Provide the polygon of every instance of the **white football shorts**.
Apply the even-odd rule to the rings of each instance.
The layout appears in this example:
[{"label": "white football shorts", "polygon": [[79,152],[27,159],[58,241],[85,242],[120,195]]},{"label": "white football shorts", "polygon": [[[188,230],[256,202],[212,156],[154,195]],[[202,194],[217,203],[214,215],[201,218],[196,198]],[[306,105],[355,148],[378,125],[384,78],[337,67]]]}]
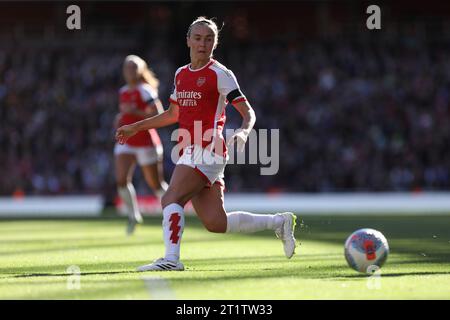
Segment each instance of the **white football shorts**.
[{"label": "white football shorts", "polygon": [[194,144],[184,148],[182,156],[178,159],[177,165],[181,164],[189,166],[193,168],[207,180],[207,187],[211,187],[215,183],[217,183],[224,187],[225,186],[224,179],[224,170],[229,157],[223,157],[215,153]]},{"label": "white football shorts", "polygon": [[114,149],[114,155],[125,154],[131,154],[135,155],[138,165],[142,166],[154,164],[163,159],[163,149],[162,145],[153,146],[149,147],[145,146],[146,147],[140,147],[130,146],[126,144],[122,144],[116,143]]}]

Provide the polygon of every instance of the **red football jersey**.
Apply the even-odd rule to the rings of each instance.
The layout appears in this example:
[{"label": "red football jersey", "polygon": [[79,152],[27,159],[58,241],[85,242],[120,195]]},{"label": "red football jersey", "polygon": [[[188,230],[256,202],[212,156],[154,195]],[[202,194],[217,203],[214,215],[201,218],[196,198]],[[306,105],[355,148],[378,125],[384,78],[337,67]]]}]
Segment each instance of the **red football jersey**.
[{"label": "red football jersey", "polygon": [[179,128],[187,130],[190,135],[190,141],[182,141],[187,139],[180,135],[178,140],[183,146],[193,144],[198,144],[205,148],[213,142],[212,150],[218,154],[226,156],[227,150],[224,138],[222,133],[226,118],[225,113],[225,108],[228,103],[243,101],[246,99],[239,87],[237,80],[232,71],[228,69],[213,58],[209,63],[200,69],[192,70],[189,64],[178,69],[175,74],[174,85],[174,89],[169,101],[179,106]]},{"label": "red football jersey", "polygon": [[[132,89],[127,85],[123,86],[119,91],[119,104],[132,104],[134,108],[145,111],[147,105],[152,103],[157,98],[157,94],[151,86],[145,83],[142,83]],[[126,144],[136,147],[153,146],[161,144],[159,136],[155,129],[151,129],[147,131],[141,131],[128,139]],[[134,123],[144,119],[145,117],[128,113],[124,113],[119,122],[120,126]]]}]

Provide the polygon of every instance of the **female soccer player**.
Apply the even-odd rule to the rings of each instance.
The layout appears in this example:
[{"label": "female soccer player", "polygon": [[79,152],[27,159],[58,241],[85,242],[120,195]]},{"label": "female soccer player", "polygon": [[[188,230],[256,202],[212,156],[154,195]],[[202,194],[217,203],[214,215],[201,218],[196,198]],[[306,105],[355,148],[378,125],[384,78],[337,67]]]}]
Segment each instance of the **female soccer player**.
[{"label": "female soccer player", "polygon": [[[228,156],[222,132],[225,120],[225,107],[227,102],[231,103],[240,113],[243,119],[242,126],[232,137],[231,141],[236,141],[239,149],[242,149],[255,122],[255,115],[253,110],[240,89],[234,74],[224,66],[212,58],[212,54],[218,43],[219,31],[214,21],[199,16],[190,26],[187,33],[187,45],[190,50],[190,64],[180,67],[175,73],[174,90],[171,96],[169,109],[161,114],[118,129],[115,138],[122,144],[139,131],[166,126],[178,122],[180,129],[184,129],[183,140],[187,139],[186,131],[190,134],[191,139],[187,144],[175,168],[167,191],[162,198],[163,216],[163,234],[165,245],[165,257],[156,260],[152,263],[139,267],[137,271],[185,270],[180,260],[180,244],[185,222],[183,208],[190,199],[198,216],[208,231],[219,233],[244,233],[272,229],[283,242],[285,255],[290,259],[294,253],[296,245],[294,235],[295,215],[291,213],[281,213],[269,215],[254,214],[241,211],[227,213],[224,208],[224,170]],[[194,131],[199,131],[204,140]]]},{"label": "female soccer player", "polygon": [[[164,180],[162,162],[163,149],[158,135],[155,129],[150,129],[138,133],[127,140],[126,144],[116,144],[114,150],[115,157],[116,177],[118,192],[127,209],[128,219],[127,234],[131,235],[134,231],[136,224],[142,223],[142,217],[138,208],[135,190],[132,181],[136,161],[140,166],[146,181],[157,197],[161,198],[167,188],[167,184]],[[134,55],[130,55],[125,58],[123,66],[123,74],[127,84],[119,90],[119,113],[116,117],[116,127],[129,124],[164,112],[163,108],[157,93],[159,82],[144,60]]]}]

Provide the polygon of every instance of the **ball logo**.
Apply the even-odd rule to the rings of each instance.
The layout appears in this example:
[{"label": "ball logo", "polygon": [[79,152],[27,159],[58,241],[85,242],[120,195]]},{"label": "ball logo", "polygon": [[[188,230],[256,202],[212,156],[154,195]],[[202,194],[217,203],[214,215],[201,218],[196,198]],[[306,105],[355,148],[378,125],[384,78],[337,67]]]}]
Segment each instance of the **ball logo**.
[{"label": "ball logo", "polygon": [[206,78],[204,77],[199,77],[197,80],[197,86],[200,87],[206,82]]},{"label": "ball logo", "polygon": [[368,260],[372,260],[376,259],[376,252],[374,244],[374,242],[370,240],[365,240],[363,244],[366,253],[366,257]]}]

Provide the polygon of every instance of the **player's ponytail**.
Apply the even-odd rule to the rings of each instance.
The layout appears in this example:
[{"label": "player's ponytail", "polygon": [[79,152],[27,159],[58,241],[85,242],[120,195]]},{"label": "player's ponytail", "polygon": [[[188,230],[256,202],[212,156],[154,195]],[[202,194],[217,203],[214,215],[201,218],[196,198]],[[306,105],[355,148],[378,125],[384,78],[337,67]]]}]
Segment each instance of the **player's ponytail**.
[{"label": "player's ponytail", "polygon": [[159,81],[156,77],[153,71],[149,68],[147,64],[143,59],[138,56],[134,55],[130,55],[125,58],[125,63],[130,62],[134,63],[137,67],[137,72],[139,77],[141,81],[146,83],[153,87],[156,91],[158,89],[159,85]]},{"label": "player's ponytail", "polygon": [[154,73],[151,69],[146,66],[141,75],[141,78],[143,82],[145,82],[154,88],[155,90],[158,89],[159,85],[159,81],[156,77]]}]

